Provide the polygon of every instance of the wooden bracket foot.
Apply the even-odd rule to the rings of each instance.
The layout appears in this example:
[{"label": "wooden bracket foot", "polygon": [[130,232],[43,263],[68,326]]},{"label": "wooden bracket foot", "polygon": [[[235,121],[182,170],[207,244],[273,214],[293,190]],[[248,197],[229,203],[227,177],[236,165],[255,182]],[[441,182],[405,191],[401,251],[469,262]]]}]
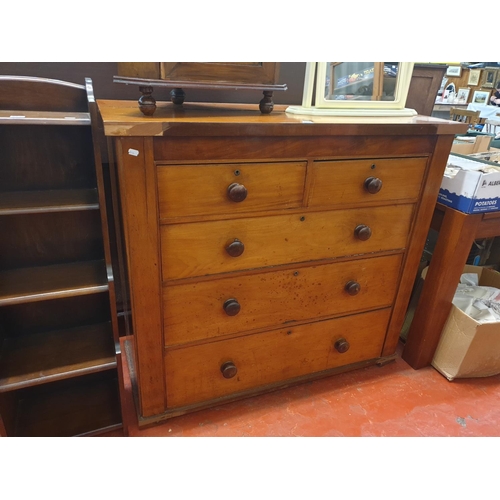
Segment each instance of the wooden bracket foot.
[{"label": "wooden bracket foot", "polygon": [[139,107],[142,113],[146,116],[152,116],[156,109],[156,100],[152,97],[153,87],[149,86],[140,86],[139,89],[142,94],[138,101],[139,103]]},{"label": "wooden bracket foot", "polygon": [[171,100],[174,104],[178,105],[182,105],[185,99],[186,94],[185,93],[182,88],[175,88],[170,91],[170,94]]},{"label": "wooden bracket foot", "polygon": [[273,95],[273,91],[263,91],[264,96],[260,102],[259,104],[259,108],[262,114],[269,114],[273,111],[274,107],[274,104],[272,100]]}]

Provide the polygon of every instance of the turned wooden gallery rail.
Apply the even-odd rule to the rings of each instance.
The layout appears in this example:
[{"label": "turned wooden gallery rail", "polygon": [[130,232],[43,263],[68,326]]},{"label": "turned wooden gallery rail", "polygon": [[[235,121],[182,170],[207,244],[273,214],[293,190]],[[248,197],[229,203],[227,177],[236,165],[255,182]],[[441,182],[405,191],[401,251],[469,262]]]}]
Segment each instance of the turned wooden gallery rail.
[{"label": "turned wooden gallery rail", "polygon": [[405,361],[416,370],[431,364],[443,328],[450,312],[455,291],[474,240],[484,238],[500,236],[500,212],[493,212],[481,214],[466,214],[437,203],[430,227],[440,232],[409,332],[402,356]]}]

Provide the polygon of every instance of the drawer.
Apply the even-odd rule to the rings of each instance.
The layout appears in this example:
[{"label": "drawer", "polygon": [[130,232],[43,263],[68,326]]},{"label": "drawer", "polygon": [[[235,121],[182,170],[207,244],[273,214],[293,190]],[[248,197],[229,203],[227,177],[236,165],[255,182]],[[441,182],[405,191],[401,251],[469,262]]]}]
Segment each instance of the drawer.
[{"label": "drawer", "polygon": [[[165,365],[167,396],[167,408],[175,408],[213,399],[321,371],[379,357],[383,344],[391,309],[377,311],[268,332],[186,348],[167,350],[165,354]],[[335,344],[343,338],[349,345],[348,351],[341,353],[335,348]],[[225,378],[220,368],[224,367],[226,376],[232,375],[235,371],[228,363],[232,363],[238,372],[231,378]],[[343,342],[339,349],[347,346]]]},{"label": "drawer", "polygon": [[[314,212],[228,220],[166,225],[161,226],[161,243],[162,275],[165,280],[207,275],[285,264],[310,261],[396,249],[403,249],[406,245],[414,205],[401,205],[321,212]],[[355,229],[366,225],[370,228],[371,236],[365,240],[358,239]]]},{"label": "drawer", "polygon": [[277,271],[273,271],[252,275],[231,277],[202,282],[167,286],[163,288],[164,338],[167,346],[251,330],[275,328],[294,322],[390,306],[394,300],[402,259],[402,254],[396,255]]},{"label": "drawer", "polygon": [[251,212],[252,211],[294,208],[302,206],[306,168],[306,162],[271,162],[269,163],[242,163],[195,165],[160,165],[157,170],[159,206],[160,218]]},{"label": "drawer", "polygon": [[395,159],[376,159],[337,161],[317,161],[313,163],[311,188],[308,206],[312,207],[331,206],[341,206],[348,203],[356,204],[380,202],[384,203],[401,200],[416,201],[420,193],[421,185],[427,162],[427,158],[399,158]]}]

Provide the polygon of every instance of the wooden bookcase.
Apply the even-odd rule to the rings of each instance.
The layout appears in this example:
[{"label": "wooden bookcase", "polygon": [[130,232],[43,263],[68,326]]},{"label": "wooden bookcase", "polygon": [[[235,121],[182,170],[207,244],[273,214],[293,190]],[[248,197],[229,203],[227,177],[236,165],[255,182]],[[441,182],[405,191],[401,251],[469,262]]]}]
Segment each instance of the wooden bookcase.
[{"label": "wooden bookcase", "polygon": [[96,136],[97,111],[90,78],[84,85],[32,77],[0,76],[0,436],[68,436],[93,434],[121,427],[120,392],[120,363],[116,307],[101,158]]}]

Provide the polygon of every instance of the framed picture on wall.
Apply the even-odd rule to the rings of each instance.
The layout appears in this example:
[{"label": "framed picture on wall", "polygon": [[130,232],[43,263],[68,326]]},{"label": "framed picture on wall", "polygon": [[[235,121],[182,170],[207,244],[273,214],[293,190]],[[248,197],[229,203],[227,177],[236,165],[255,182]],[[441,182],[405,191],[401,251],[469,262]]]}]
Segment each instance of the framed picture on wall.
[{"label": "framed picture on wall", "polygon": [[480,78],[481,74],[481,70],[479,69],[471,69],[469,73],[468,85],[471,86],[477,86],[479,83]]},{"label": "framed picture on wall", "polygon": [[461,70],[462,70],[461,66],[449,66],[447,69],[446,76],[460,77],[461,75]]},{"label": "framed picture on wall", "polygon": [[461,104],[466,104],[468,101],[470,90],[469,88],[459,88],[457,94],[458,103]]},{"label": "framed picture on wall", "polygon": [[488,88],[493,88],[497,80],[497,75],[498,69],[496,68],[490,68],[486,67],[483,71],[481,82],[481,87]]},{"label": "framed picture on wall", "polygon": [[490,91],[475,91],[473,95],[472,100],[471,102],[475,104],[487,104],[489,103]]}]

